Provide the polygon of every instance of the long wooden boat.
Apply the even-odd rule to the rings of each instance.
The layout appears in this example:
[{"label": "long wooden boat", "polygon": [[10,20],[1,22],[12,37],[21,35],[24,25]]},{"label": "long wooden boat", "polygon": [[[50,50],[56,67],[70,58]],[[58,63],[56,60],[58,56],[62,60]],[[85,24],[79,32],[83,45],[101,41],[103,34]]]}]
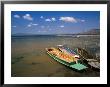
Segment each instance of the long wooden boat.
[{"label": "long wooden boat", "polygon": [[80,63],[80,60],[71,55],[67,54],[63,52],[57,48],[52,47],[50,48],[46,48],[47,54],[54,59],[62,64],[63,64],[71,68],[73,68],[79,71],[83,70],[87,68],[88,68],[88,67]]}]

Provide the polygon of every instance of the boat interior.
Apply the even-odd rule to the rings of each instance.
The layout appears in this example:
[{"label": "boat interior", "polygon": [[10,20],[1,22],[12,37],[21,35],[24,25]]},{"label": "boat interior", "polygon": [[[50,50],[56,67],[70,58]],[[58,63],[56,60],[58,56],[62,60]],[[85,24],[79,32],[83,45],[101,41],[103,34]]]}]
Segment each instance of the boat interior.
[{"label": "boat interior", "polygon": [[51,54],[58,57],[59,58],[65,60],[67,62],[77,62],[78,58],[76,56],[76,58],[73,56],[63,52],[59,49],[55,48],[51,47],[53,48],[47,48],[46,50]]}]

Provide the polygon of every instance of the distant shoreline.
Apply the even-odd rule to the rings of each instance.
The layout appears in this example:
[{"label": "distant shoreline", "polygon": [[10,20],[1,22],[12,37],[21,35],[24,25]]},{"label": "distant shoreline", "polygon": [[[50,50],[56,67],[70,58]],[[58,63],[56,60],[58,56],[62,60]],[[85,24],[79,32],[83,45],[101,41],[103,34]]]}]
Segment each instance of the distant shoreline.
[{"label": "distant shoreline", "polygon": [[27,37],[31,36],[29,37],[34,36],[70,36],[74,37],[87,36],[99,36],[101,35],[91,34],[92,35],[88,34],[90,35],[86,34],[58,34],[56,35],[10,35],[13,37]]}]

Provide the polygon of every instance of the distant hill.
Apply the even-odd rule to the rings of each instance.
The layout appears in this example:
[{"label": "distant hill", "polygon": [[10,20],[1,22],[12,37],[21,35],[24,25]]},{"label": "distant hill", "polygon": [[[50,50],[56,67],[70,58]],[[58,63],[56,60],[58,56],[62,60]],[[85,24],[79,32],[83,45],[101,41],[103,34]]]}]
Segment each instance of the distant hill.
[{"label": "distant hill", "polygon": [[92,29],[90,30],[85,32],[79,33],[77,34],[86,35],[100,35],[100,29]]}]

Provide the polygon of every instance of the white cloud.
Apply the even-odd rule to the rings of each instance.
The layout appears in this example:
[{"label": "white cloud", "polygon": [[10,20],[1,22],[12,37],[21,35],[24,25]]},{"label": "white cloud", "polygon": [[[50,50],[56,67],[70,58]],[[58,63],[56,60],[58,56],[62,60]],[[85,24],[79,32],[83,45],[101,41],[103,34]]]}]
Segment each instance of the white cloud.
[{"label": "white cloud", "polygon": [[43,19],[45,17],[42,16],[39,18]]},{"label": "white cloud", "polygon": [[52,20],[48,19],[46,19],[44,20],[50,22]]},{"label": "white cloud", "polygon": [[56,19],[55,18],[51,18],[52,21],[56,21]]},{"label": "white cloud", "polygon": [[31,27],[33,25],[30,24],[28,25],[27,26],[27,27]]},{"label": "white cloud", "polygon": [[48,19],[50,18],[46,19],[45,20],[45,21],[52,22],[52,21],[56,21],[56,18],[52,17],[53,18]]},{"label": "white cloud", "polygon": [[13,16],[16,18],[20,18],[20,16],[16,14],[16,15]]},{"label": "white cloud", "polygon": [[13,26],[11,27],[15,27],[17,26]]},{"label": "white cloud", "polygon": [[59,21],[60,20],[66,22],[71,22],[76,23],[78,21],[73,17],[60,17]]},{"label": "white cloud", "polygon": [[85,20],[81,19],[77,19],[77,22],[85,22]]},{"label": "white cloud", "polygon": [[65,26],[63,25],[59,26],[62,28]]},{"label": "white cloud", "polygon": [[85,22],[85,20],[80,20],[81,22]]},{"label": "white cloud", "polygon": [[33,19],[30,14],[26,14],[22,17],[27,20],[32,21]]},{"label": "white cloud", "polygon": [[37,26],[39,24],[32,23],[32,22],[28,24],[27,27]]}]

